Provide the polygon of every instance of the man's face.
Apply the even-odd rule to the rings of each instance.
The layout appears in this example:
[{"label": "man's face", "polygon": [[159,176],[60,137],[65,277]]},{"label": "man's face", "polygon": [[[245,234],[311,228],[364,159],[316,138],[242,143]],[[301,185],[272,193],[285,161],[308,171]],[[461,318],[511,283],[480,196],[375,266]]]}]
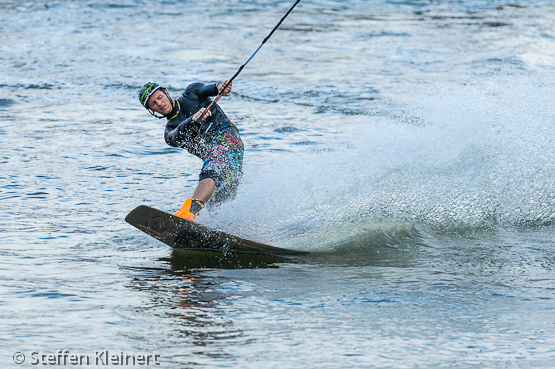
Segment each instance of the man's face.
[{"label": "man's face", "polygon": [[172,105],[166,94],[160,88],[151,95],[147,102],[147,107],[154,111],[164,115],[170,114],[172,110]]}]

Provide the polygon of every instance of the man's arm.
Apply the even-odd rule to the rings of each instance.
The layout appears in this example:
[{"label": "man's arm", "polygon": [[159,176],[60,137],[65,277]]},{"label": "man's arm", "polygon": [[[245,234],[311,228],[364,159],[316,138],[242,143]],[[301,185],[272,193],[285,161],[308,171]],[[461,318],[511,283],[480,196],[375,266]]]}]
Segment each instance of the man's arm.
[{"label": "man's arm", "polygon": [[[226,81],[214,83],[215,84],[208,84],[196,83],[189,86],[188,89],[190,88],[196,94],[200,101],[202,101],[211,96],[215,96],[219,94],[223,88],[224,88],[228,81]],[[221,96],[228,96],[231,90],[232,84],[230,82],[226,89]]]},{"label": "man's arm", "polygon": [[187,127],[192,125],[191,117],[183,121],[178,126],[173,128],[169,126],[166,126],[164,137],[167,144],[173,147],[182,147],[184,144],[187,136],[186,131],[187,133]]},{"label": "man's arm", "polygon": [[187,87],[186,93],[188,89],[189,91],[189,95],[191,92],[196,95],[199,101],[202,101],[211,96],[215,96],[219,94],[216,84],[209,84],[195,83]]},{"label": "man's arm", "polygon": [[210,111],[208,111],[203,115],[205,108],[201,108],[199,111],[192,116],[184,120],[176,126],[174,128],[169,122],[166,128],[164,137],[167,144],[174,147],[184,147],[188,137],[189,138],[193,137],[197,134],[194,131],[198,129],[197,123],[202,115],[202,121],[204,121],[212,115]]}]

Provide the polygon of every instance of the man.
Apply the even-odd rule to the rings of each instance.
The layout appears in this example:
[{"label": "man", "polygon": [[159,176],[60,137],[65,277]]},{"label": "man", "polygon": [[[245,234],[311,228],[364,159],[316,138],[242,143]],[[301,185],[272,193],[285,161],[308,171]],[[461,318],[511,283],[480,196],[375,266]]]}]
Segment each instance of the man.
[{"label": "man", "polygon": [[244,147],[237,128],[232,123],[217,104],[213,104],[210,110],[206,110],[211,102],[210,96],[216,96],[221,92],[223,96],[228,96],[231,90],[232,83],[226,86],[228,80],[220,83],[210,84],[194,83],[188,86],[179,98],[175,99],[171,98],[167,90],[158,84],[150,82],[145,84],[139,92],[139,99],[141,103],[150,113],[158,118],[167,118],[167,124],[165,130],[165,140],[170,146],[184,148],[194,155],[203,160],[203,166],[199,176],[199,182],[191,198],[186,200],[176,215],[193,221],[208,200],[214,205],[233,198],[236,193],[238,184],[242,176],[242,164]]}]

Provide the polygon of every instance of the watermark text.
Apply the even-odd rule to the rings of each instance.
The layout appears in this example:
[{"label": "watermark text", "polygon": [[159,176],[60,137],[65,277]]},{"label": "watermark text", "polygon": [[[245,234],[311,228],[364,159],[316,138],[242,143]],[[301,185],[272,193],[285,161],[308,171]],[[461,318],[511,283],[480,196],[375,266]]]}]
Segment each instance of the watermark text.
[{"label": "watermark text", "polygon": [[95,351],[91,354],[77,353],[73,353],[68,350],[59,350],[53,353],[48,353],[36,351],[25,353],[18,351],[13,354],[13,361],[17,364],[22,364],[26,363],[35,366],[39,365],[68,366],[160,366],[160,355],[155,353],[138,353],[114,352],[106,350]]}]

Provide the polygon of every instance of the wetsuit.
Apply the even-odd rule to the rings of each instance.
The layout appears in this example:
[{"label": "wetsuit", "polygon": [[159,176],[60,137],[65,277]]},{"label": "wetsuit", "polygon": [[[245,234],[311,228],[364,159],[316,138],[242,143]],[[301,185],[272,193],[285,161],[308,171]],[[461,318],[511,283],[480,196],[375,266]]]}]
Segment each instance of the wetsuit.
[{"label": "wetsuit", "polygon": [[176,99],[171,113],[166,116],[168,120],[165,130],[165,140],[170,146],[184,148],[204,161],[199,179],[212,178],[215,182],[216,186],[214,194],[209,202],[220,203],[234,197],[236,193],[238,184],[242,176],[242,167],[244,147],[237,128],[231,122],[218,105],[214,104],[211,109],[212,116],[202,122],[193,122],[192,117],[199,109],[208,107],[211,101],[209,97],[218,95],[217,84],[209,84],[195,83],[188,86],[180,97]]}]

